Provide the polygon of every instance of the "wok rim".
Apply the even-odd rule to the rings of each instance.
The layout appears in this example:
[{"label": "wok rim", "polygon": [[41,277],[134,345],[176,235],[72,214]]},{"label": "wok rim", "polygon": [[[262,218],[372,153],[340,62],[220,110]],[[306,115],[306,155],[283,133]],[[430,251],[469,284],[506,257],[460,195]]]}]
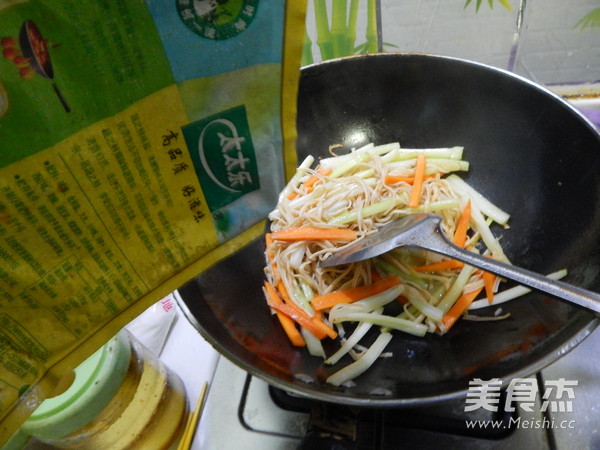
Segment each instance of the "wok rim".
[{"label": "wok rim", "polygon": [[[387,398],[383,396],[359,397],[348,395],[343,391],[337,392],[329,392],[312,389],[308,382],[305,389],[301,384],[284,380],[261,370],[239,357],[235,353],[212,336],[200,323],[188,307],[186,302],[177,289],[174,293],[175,299],[185,317],[199,333],[220,355],[225,357],[241,369],[273,386],[297,395],[322,402],[351,406],[378,408],[401,408],[420,407],[465,398],[469,388],[455,389],[435,395],[428,395],[419,397]],[[577,108],[549,89],[523,76],[498,67],[479,62],[451,56],[414,52],[386,52],[340,57],[303,66],[300,71],[322,67],[343,61],[365,58],[396,58],[421,57],[451,61],[488,70],[516,80],[551,97],[569,109],[579,117],[593,133],[600,135],[600,130]],[[540,371],[569,353],[588,337],[600,324],[600,317],[593,317],[572,336],[554,350],[550,351],[533,362],[502,375],[502,387],[506,387],[512,379],[530,376]]]},{"label": "wok rim", "polygon": [[[389,398],[374,396],[370,398],[354,397],[345,395],[343,391],[336,395],[326,392],[312,390],[309,383],[306,389],[302,389],[299,385],[285,381],[260,370],[238,357],[230,350],[205,330],[190,310],[178,290],[174,292],[174,297],[182,312],[189,322],[199,333],[220,355],[225,357],[241,369],[273,386],[292,393],[315,400],[350,406],[369,407],[388,407],[392,408],[424,406],[442,402],[446,402],[466,397],[468,389],[460,389],[438,395],[410,398]],[[592,333],[600,323],[599,318],[594,318],[573,337],[561,347],[555,351],[549,353],[535,362],[504,376],[502,380],[502,387],[506,387],[512,379],[526,377],[538,372],[572,351]]]}]

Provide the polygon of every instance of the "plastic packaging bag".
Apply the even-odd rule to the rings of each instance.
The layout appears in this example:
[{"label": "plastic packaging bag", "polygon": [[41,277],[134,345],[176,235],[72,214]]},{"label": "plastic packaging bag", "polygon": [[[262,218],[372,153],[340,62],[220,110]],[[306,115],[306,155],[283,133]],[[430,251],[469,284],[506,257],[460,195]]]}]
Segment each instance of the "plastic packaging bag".
[{"label": "plastic packaging bag", "polygon": [[264,232],[263,219],[272,206],[288,172],[295,168],[295,110],[306,1],[233,0],[214,2],[205,0],[87,1],[0,1],[0,210],[0,443],[4,442],[51,391],[63,374],[77,366],[135,317],[188,280]]}]

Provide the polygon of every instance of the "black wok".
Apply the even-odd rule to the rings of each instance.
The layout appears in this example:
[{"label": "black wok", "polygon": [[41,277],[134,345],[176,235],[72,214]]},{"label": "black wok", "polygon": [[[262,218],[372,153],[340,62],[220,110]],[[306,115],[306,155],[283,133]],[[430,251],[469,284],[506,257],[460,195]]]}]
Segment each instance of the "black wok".
[{"label": "black wok", "polygon": [[[464,146],[471,169],[464,179],[512,215],[510,230],[496,230],[509,258],[517,265],[545,274],[567,266],[569,273],[565,281],[600,292],[600,137],[591,124],[567,103],[540,87],[514,75],[482,65],[449,58],[412,54],[384,54],[355,57],[318,64],[302,69],[298,107],[298,151],[300,160],[307,154],[325,155],[329,144],[342,143],[348,147],[397,141],[406,147]],[[463,396],[472,378],[499,378],[506,384],[511,378],[531,375],[573,348],[595,328],[597,321],[591,313],[536,292],[502,306],[503,311],[512,313],[510,319],[494,322],[460,321],[447,335],[419,338],[397,333],[388,348],[394,357],[380,360],[366,373],[355,379],[355,387],[337,388],[324,384],[324,378],[341,366],[327,367],[303,349],[292,348],[265,303],[261,291],[264,244],[258,240],[179,289],[186,315],[216,349],[246,370],[285,390],[326,401],[367,406],[409,406]],[[309,375],[315,382],[307,383],[294,378],[298,374]],[[328,347],[330,352],[338,345],[332,342]]]},{"label": "black wok", "polygon": [[[31,20],[26,20],[21,26],[19,34],[19,45],[24,56],[29,59],[31,68],[41,76],[49,80],[54,79],[54,69],[51,61],[49,52],[47,47],[47,43],[36,24]],[[66,112],[72,111],[70,107],[56,83],[52,81],[52,85],[55,92]]]}]

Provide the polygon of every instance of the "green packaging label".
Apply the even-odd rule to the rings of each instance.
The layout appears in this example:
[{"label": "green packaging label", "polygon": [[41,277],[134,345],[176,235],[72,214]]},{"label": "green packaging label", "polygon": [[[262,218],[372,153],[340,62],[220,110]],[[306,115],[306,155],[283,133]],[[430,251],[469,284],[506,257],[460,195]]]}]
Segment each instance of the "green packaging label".
[{"label": "green packaging label", "polygon": [[214,212],[233,202],[248,193],[260,189],[256,155],[248,123],[245,107],[242,105],[185,125],[182,129],[194,166],[210,210]]}]

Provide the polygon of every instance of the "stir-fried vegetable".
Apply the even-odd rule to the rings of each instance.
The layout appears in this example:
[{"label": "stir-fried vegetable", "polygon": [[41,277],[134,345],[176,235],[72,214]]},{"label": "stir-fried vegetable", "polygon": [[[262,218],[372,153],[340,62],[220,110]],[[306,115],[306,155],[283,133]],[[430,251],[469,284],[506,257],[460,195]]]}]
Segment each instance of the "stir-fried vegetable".
[{"label": "stir-fried vegetable", "polygon": [[[330,376],[327,381],[338,386],[364,372],[381,355],[395,330],[420,336],[430,332],[447,333],[468,309],[497,303],[498,277],[434,253],[412,249],[397,249],[374,259],[328,268],[321,268],[318,263],[358,239],[376,232],[382,226],[401,217],[419,212],[434,212],[442,216],[441,230],[458,246],[503,261],[508,261],[498,240],[492,232],[492,224],[502,227],[507,226],[509,215],[467,184],[456,172],[468,170],[470,164],[462,159],[463,147],[419,149],[402,149],[397,142],[378,146],[370,144],[343,155],[321,159],[313,169],[314,157],[306,158],[280,195],[276,209],[270,214],[271,232],[267,234],[265,295],[268,305],[277,316],[293,346],[306,346],[310,354],[324,358],[327,364],[337,364],[347,353],[359,359]],[[354,352],[373,326],[380,327],[381,334],[365,352]],[[339,333],[340,349],[327,358],[320,341],[327,338],[336,338]],[[347,338],[345,328],[349,323],[357,325]],[[509,299],[524,292],[516,291],[505,298]],[[475,300],[482,295],[488,298]]]}]

